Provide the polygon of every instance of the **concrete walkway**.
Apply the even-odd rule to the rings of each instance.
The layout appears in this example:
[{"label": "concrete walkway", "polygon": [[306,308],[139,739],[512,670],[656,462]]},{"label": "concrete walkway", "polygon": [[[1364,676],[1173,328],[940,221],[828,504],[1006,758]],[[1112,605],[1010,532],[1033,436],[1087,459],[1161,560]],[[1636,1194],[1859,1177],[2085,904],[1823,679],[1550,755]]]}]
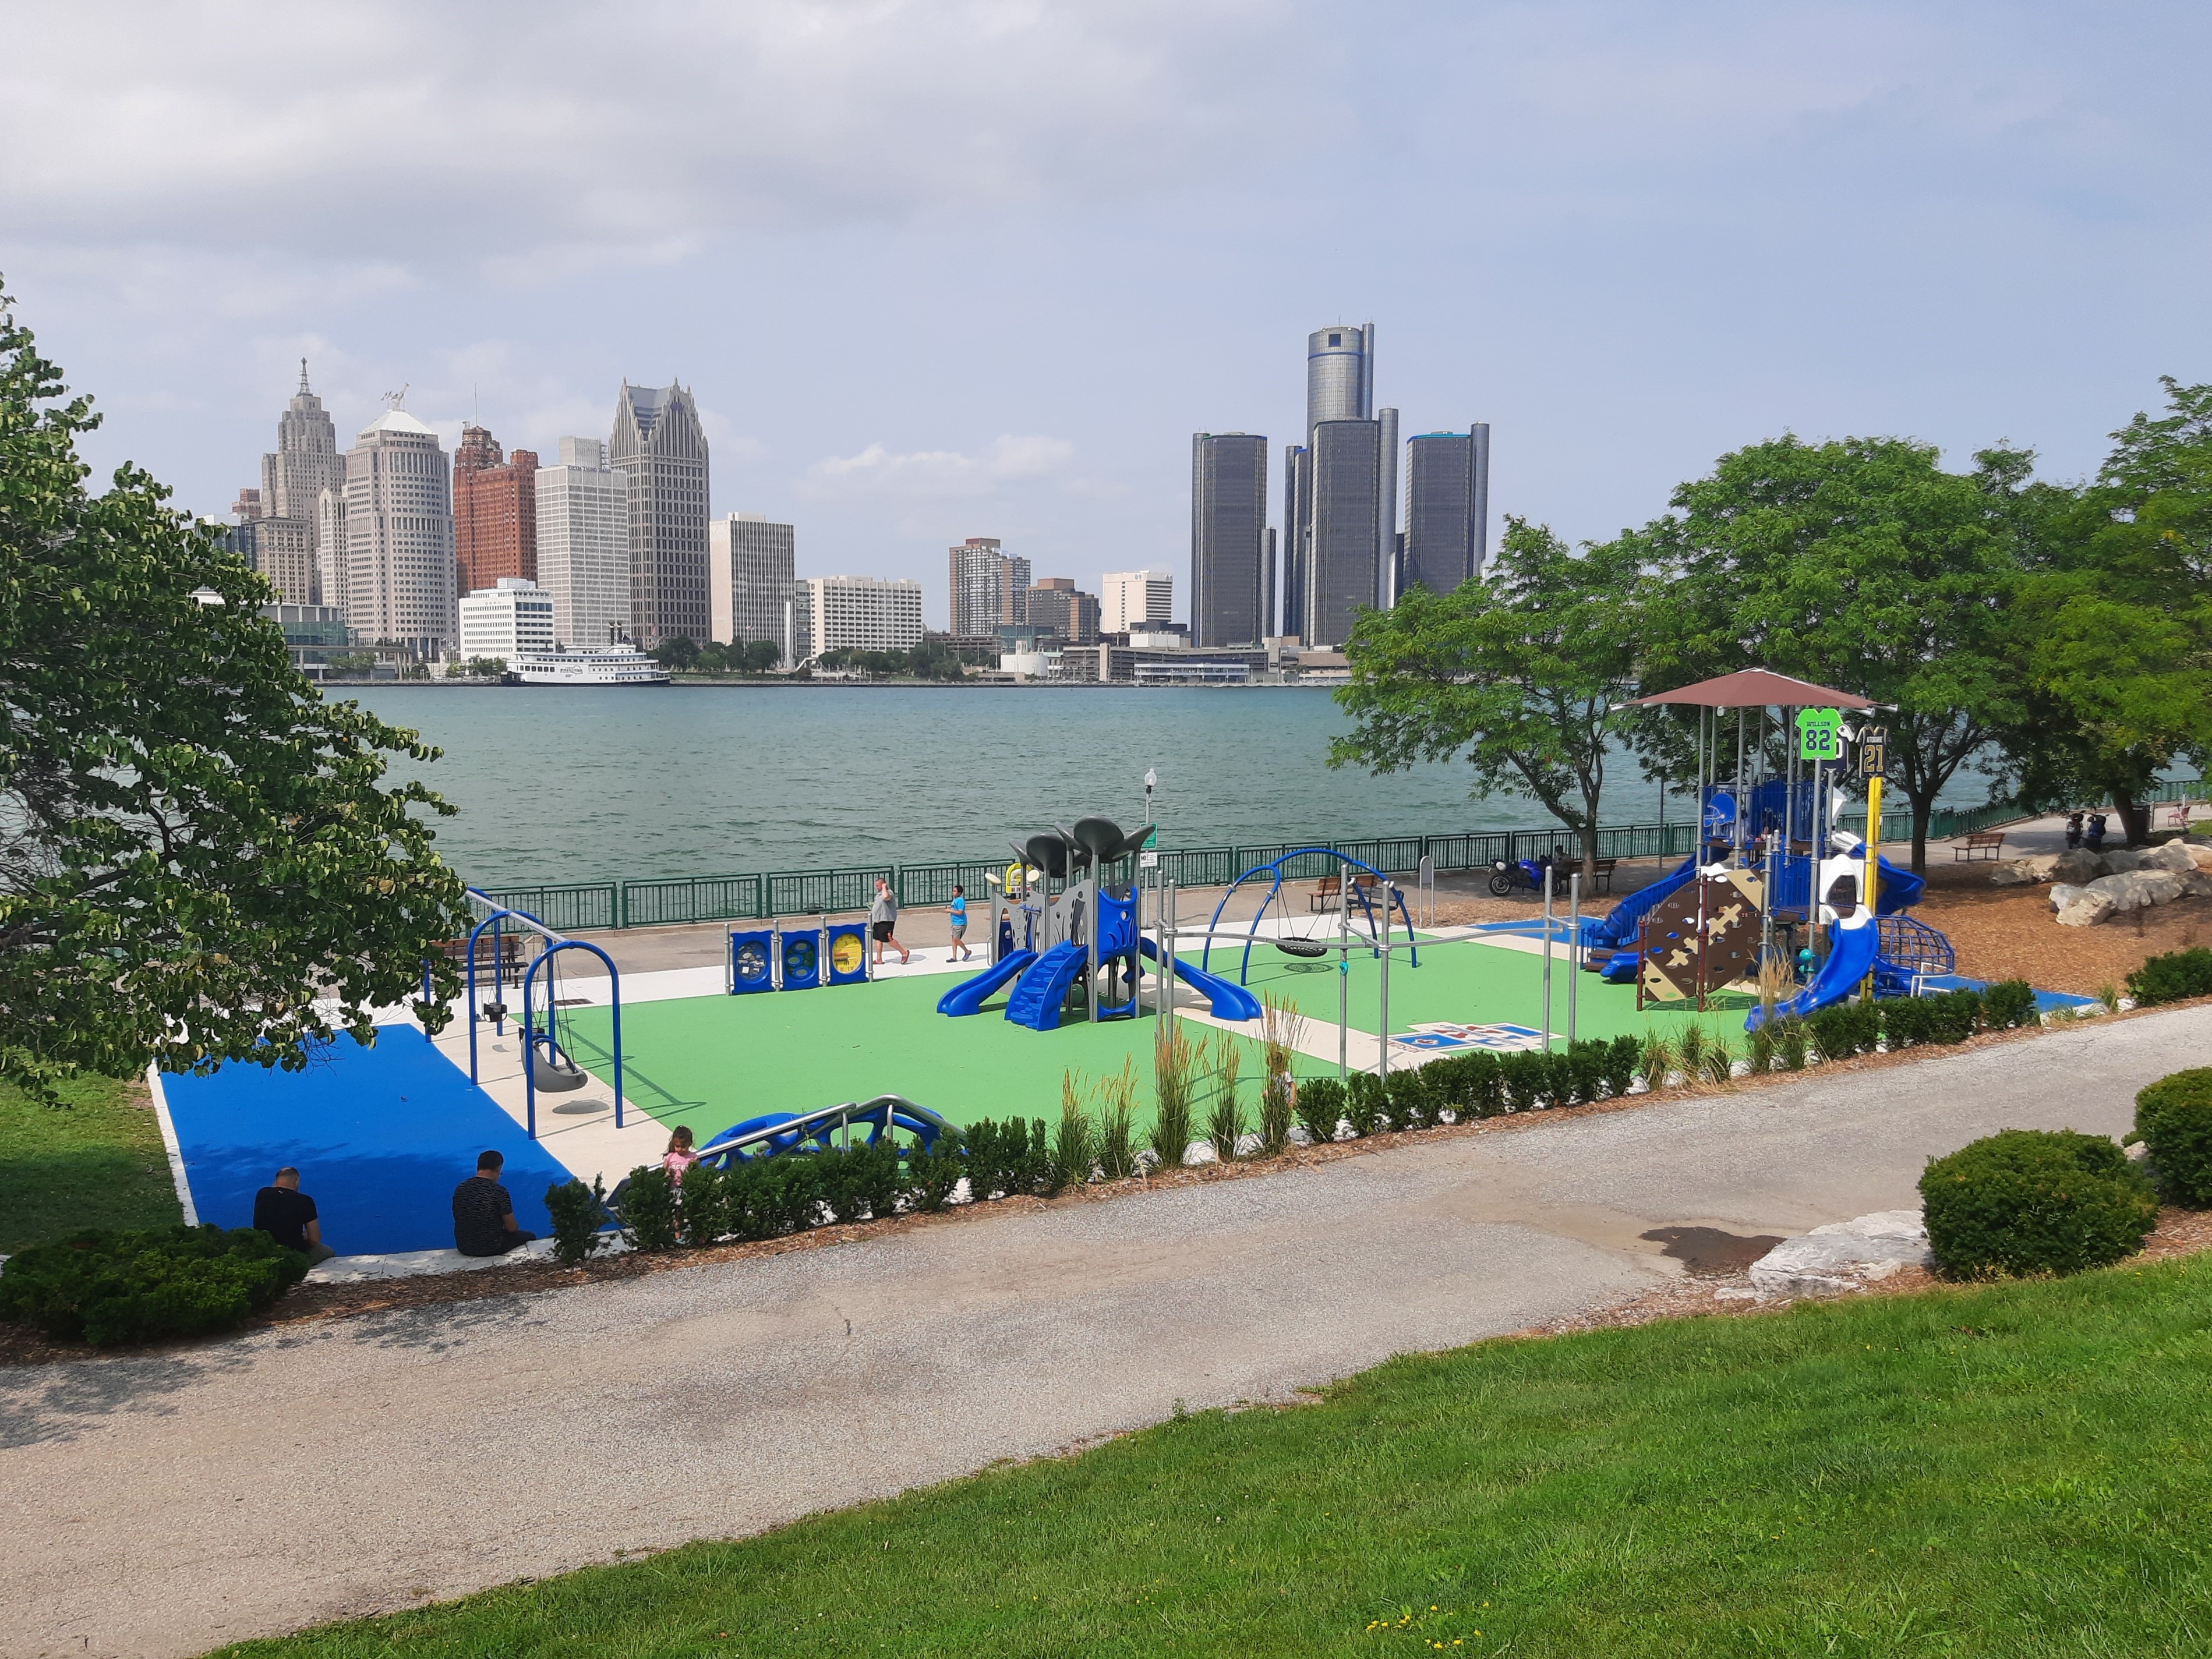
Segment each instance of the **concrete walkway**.
[{"label": "concrete walkway", "polygon": [[1780,1234],[1912,1202],[1923,1160],[2004,1126],[2124,1129],[2136,1088],[2203,1056],[2212,1009],[2106,1023],[1907,1066],[1826,1071],[1786,1085],[1571,1120],[1534,1121],[1297,1171],[1017,1214],[981,1212],[878,1241],[546,1293],[286,1328],[166,1353],[0,1371],[0,1511],[10,1516],[5,1655],[196,1655],[216,1645],[709,1536],[732,1534],[1161,1419],[1174,1409],[1278,1397],[1409,1351],[1442,1348],[1631,1297],[1680,1270],[1638,1235],[1676,1223]]}]

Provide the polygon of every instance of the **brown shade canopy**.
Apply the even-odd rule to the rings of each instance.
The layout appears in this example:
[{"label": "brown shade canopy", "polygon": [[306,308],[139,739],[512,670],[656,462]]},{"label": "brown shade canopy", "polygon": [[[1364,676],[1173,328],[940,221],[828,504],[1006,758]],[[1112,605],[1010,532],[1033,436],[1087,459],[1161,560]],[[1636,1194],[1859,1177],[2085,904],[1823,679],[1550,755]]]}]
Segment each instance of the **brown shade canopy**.
[{"label": "brown shade canopy", "polygon": [[1632,700],[1632,705],[1680,704],[1715,708],[1766,707],[1800,708],[1818,707],[1865,710],[1876,707],[1871,700],[1762,669],[1741,671],[1678,689]]}]

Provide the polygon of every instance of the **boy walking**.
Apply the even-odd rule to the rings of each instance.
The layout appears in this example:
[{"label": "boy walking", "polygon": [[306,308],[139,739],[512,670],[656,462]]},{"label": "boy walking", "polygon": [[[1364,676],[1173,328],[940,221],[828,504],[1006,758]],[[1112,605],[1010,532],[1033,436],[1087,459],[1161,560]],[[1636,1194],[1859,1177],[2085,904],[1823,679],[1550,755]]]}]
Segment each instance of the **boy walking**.
[{"label": "boy walking", "polygon": [[955,884],[949,912],[949,918],[953,952],[947,961],[971,960],[974,953],[963,944],[968,918],[964,887]]}]

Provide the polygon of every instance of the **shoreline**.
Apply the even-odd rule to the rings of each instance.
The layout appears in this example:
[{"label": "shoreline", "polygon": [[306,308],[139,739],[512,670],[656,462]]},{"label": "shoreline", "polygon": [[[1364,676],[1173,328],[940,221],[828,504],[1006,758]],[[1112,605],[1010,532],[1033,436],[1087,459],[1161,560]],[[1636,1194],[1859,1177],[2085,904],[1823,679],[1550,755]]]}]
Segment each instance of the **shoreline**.
[{"label": "shoreline", "polygon": [[319,690],[356,690],[424,689],[493,690],[588,690],[617,691],[662,690],[673,689],[904,690],[1099,691],[1125,692],[1164,690],[1246,691],[1332,691],[1340,688],[1336,684],[1255,683],[1195,683],[1158,685],[1121,682],[1025,680],[1020,681],[957,681],[896,678],[853,680],[821,678],[801,680],[781,677],[752,679],[688,676],[663,683],[608,686],[519,684],[480,678],[430,678],[379,680],[334,679],[315,682]]}]

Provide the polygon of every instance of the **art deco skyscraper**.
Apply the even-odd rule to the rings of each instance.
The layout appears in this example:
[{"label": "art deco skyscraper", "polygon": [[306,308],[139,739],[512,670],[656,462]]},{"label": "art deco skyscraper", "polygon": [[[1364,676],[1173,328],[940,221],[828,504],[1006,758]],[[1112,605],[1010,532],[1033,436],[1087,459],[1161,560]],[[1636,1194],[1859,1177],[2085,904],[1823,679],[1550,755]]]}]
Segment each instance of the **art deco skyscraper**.
[{"label": "art deco skyscraper", "polygon": [[1255,645],[1273,631],[1273,586],[1267,551],[1267,439],[1253,434],[1199,433],[1193,438],[1191,578],[1189,611],[1192,645],[1200,647]]},{"label": "art deco skyscraper", "polygon": [[1441,594],[1481,574],[1486,550],[1489,426],[1477,422],[1467,433],[1443,432],[1418,434],[1407,444],[1407,507],[1405,543],[1400,578],[1401,589],[1417,583]]},{"label": "art deco skyscraper", "polygon": [[1397,410],[1374,408],[1375,327],[1370,324],[1317,330],[1309,336],[1306,442],[1287,452],[1284,631],[1301,635],[1309,645],[1334,647],[1347,639],[1358,607],[1388,608],[1395,601],[1396,583]]},{"label": "art deco skyscraper", "polygon": [[309,385],[306,361],[301,359],[300,387],[279,422],[277,451],[262,457],[258,517],[249,535],[257,567],[276,587],[283,600],[296,604],[338,604],[338,598],[323,592],[319,573],[332,562],[335,549],[326,552],[320,544],[319,501],[325,489],[343,487],[347,463],[337,447],[334,423]]},{"label": "art deco skyscraper", "polygon": [[456,597],[495,586],[501,577],[536,580],[538,574],[534,490],[539,460],[535,452],[518,449],[508,460],[491,433],[478,426],[465,423],[453,458],[453,505],[458,572]]},{"label": "art deco skyscraper", "polygon": [[643,649],[681,635],[705,643],[711,638],[708,527],[708,449],[691,394],[677,383],[658,390],[623,384],[608,450],[612,467],[628,475],[630,533],[632,640]]},{"label": "art deco skyscraper", "polygon": [[362,431],[347,456],[343,520],[348,544],[346,619],[365,642],[406,644],[424,658],[443,656],[453,642],[457,625],[453,524],[449,460],[433,430],[402,410],[394,407]]}]

